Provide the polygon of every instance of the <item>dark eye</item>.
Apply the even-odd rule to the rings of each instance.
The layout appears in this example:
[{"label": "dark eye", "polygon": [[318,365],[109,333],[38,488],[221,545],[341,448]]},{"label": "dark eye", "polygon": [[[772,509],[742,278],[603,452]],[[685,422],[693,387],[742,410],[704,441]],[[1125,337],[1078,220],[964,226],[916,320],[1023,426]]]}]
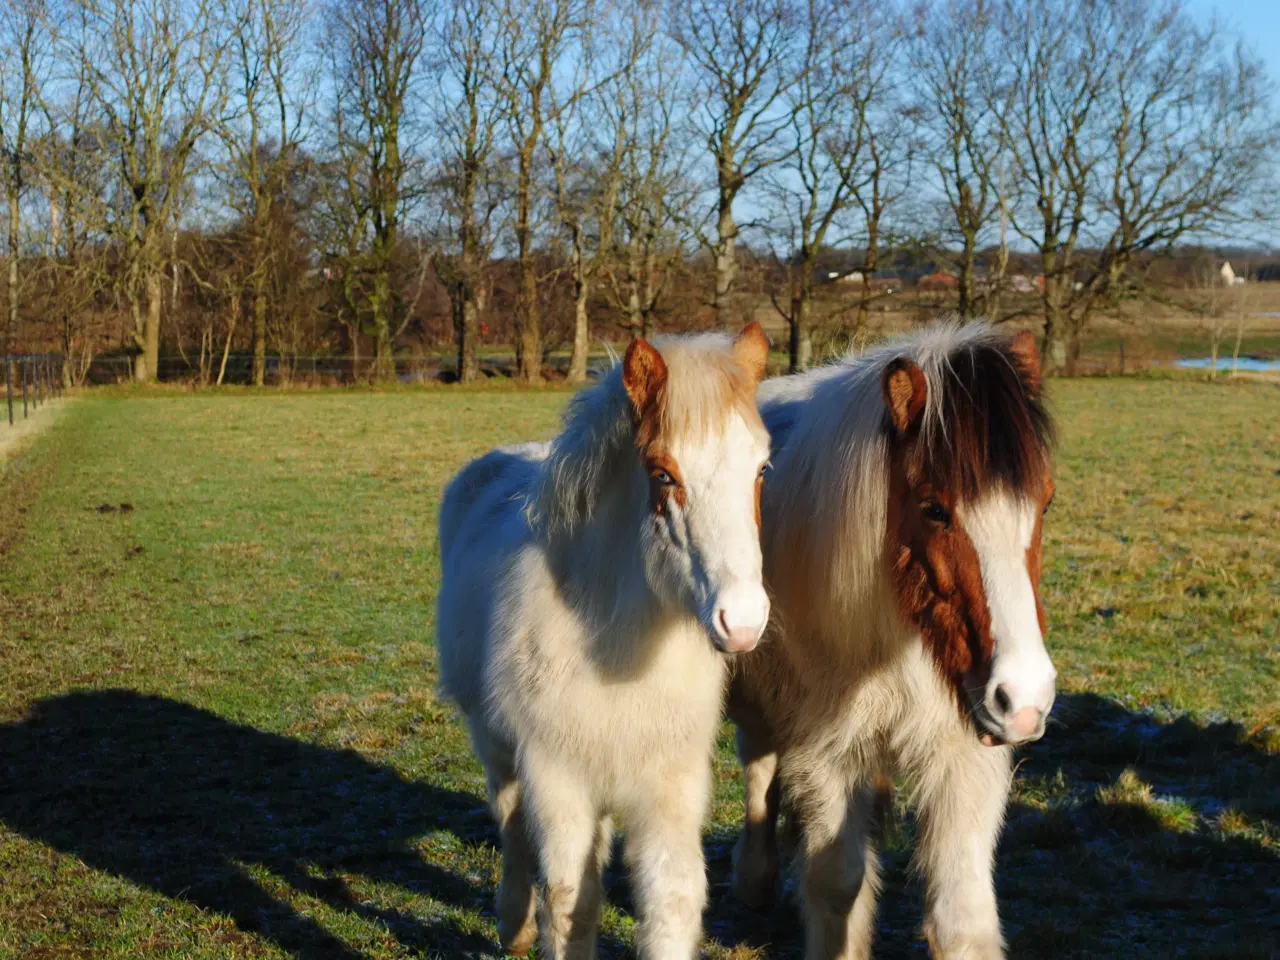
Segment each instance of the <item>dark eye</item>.
[{"label": "dark eye", "polygon": [[674,486],[675,482],[673,477],[666,470],[655,470],[651,475],[653,480],[663,486]]},{"label": "dark eye", "polygon": [[1051,496],[1045,505],[1042,511],[1042,516],[1048,513],[1052,505],[1054,500],[1054,496]]},{"label": "dark eye", "polygon": [[946,526],[950,522],[950,517],[947,511],[941,504],[934,500],[927,500],[921,503],[921,511],[924,517],[931,522]]},{"label": "dark eye", "polygon": [[771,461],[765,461],[759,469],[758,476],[763,477],[767,471],[769,471],[772,467]]}]

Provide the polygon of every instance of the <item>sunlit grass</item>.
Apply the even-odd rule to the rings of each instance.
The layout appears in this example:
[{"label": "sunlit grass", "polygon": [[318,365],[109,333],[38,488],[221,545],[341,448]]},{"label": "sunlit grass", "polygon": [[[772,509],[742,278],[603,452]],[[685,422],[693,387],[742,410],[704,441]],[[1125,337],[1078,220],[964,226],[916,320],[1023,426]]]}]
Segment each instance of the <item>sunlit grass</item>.
[{"label": "sunlit grass", "polygon": [[[496,837],[483,806],[483,780],[462,728],[434,693],[435,514],[444,482],[469,457],[498,443],[552,435],[566,393],[432,389],[428,391],[86,396],[0,480],[0,957],[482,957],[498,950],[489,901],[497,875]],[[1026,751],[1000,856],[1000,895],[1012,956],[1060,956],[1265,956],[1274,929],[1280,784],[1276,747],[1280,588],[1280,389],[1258,385],[1210,385],[1186,380],[1054,381],[1051,398],[1061,423],[1057,500],[1047,528],[1045,600],[1063,697],[1047,739]],[[742,811],[728,732],[716,760],[717,792],[708,844],[713,902],[707,921],[712,956],[800,956],[800,928],[790,904],[755,917],[731,905],[726,886],[732,830]],[[921,892],[907,865],[914,825],[905,811],[888,837],[879,949],[884,956],[924,955],[918,938]],[[635,936],[623,871],[614,867],[603,953],[626,953]]]}]

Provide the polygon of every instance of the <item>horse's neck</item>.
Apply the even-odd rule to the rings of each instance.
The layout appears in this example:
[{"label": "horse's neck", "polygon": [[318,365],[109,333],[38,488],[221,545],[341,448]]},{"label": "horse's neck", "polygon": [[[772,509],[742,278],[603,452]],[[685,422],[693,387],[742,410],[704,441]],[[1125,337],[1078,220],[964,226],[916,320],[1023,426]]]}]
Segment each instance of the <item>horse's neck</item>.
[{"label": "horse's neck", "polygon": [[628,480],[622,480],[600,498],[590,518],[570,537],[559,539],[548,547],[564,596],[592,633],[605,632],[620,639],[646,630],[663,615],[659,603],[647,583],[640,539],[641,512],[646,508]]}]

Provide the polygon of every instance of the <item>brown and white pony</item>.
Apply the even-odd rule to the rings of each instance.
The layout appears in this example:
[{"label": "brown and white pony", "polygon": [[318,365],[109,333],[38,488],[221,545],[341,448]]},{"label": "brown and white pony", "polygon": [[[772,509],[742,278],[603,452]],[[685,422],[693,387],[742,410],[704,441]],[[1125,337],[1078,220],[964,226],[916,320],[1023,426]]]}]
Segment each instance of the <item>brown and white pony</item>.
[{"label": "brown and white pony", "polygon": [[576,396],[555,442],[497,450],[469,464],[449,486],[441,509],[440,538],[443,572],[437,619],[442,691],[462,708],[487,775],[491,804],[503,837],[503,872],[497,904],[501,942],[513,954],[529,950],[538,932],[533,913],[535,869],[543,884],[541,927],[544,957],[594,958],[603,870],[610,850],[611,814],[622,819],[640,922],[640,956],[652,960],[689,960],[697,948],[707,890],[699,831],[711,798],[710,764],[728,675],[725,655],[754,648],[769,617],[759,541],[760,479],[770,446],[754,400],[769,346],[755,323],[735,341],[720,335],[635,341],[601,384]]},{"label": "brown and white pony", "polygon": [[1043,643],[1044,617],[1039,597],[1042,518],[1054,493],[1049,454],[1051,422],[1042,403],[1039,358],[1031,335],[1005,336],[983,325],[938,325],[821,370],[768,382],[760,391],[760,406],[775,447],[762,502],[765,571],[774,618],[760,649],[737,662],[729,701],[745,769],[748,814],[735,856],[735,890],[750,904],[772,895],[777,865],[775,826],[780,798],[800,828],[799,881],[810,960],[870,956],[878,882],[870,831],[878,777],[900,773],[911,785],[919,826],[916,861],[927,883],[925,930],[935,958],[992,958],[1004,956],[993,883],[993,857],[1011,779],[1011,746],[1040,738],[1054,698],[1055,672]]}]

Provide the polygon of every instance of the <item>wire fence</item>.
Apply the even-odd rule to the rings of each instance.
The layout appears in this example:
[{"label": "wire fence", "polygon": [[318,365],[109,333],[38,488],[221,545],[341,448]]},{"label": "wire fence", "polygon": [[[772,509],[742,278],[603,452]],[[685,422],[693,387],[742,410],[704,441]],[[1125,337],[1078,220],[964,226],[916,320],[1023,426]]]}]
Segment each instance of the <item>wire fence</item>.
[{"label": "wire fence", "polygon": [[[381,373],[377,361],[372,356],[324,355],[286,355],[269,352],[264,359],[263,379],[267,385],[336,386],[369,383]],[[221,356],[210,359],[196,355],[161,355],[157,360],[156,381],[170,383],[248,385],[253,382],[253,355],[249,353],[229,353],[224,366]],[[394,367],[394,379],[402,384],[451,381],[455,376],[456,358],[452,352],[444,350],[410,355],[397,355],[387,364]],[[91,386],[124,383],[132,381],[134,361],[130,356],[95,356],[72,374],[78,382]],[[516,372],[514,350],[483,351],[477,360],[483,377],[513,377]],[[543,357],[543,375],[554,379],[563,376],[569,368],[569,352],[556,350]],[[591,356],[591,368],[607,368],[610,360],[605,353]]]},{"label": "wire fence", "polygon": [[8,424],[14,426],[17,404],[20,396],[23,419],[27,418],[44,403],[63,394],[63,357],[58,354],[22,354],[0,356],[4,371]]}]

